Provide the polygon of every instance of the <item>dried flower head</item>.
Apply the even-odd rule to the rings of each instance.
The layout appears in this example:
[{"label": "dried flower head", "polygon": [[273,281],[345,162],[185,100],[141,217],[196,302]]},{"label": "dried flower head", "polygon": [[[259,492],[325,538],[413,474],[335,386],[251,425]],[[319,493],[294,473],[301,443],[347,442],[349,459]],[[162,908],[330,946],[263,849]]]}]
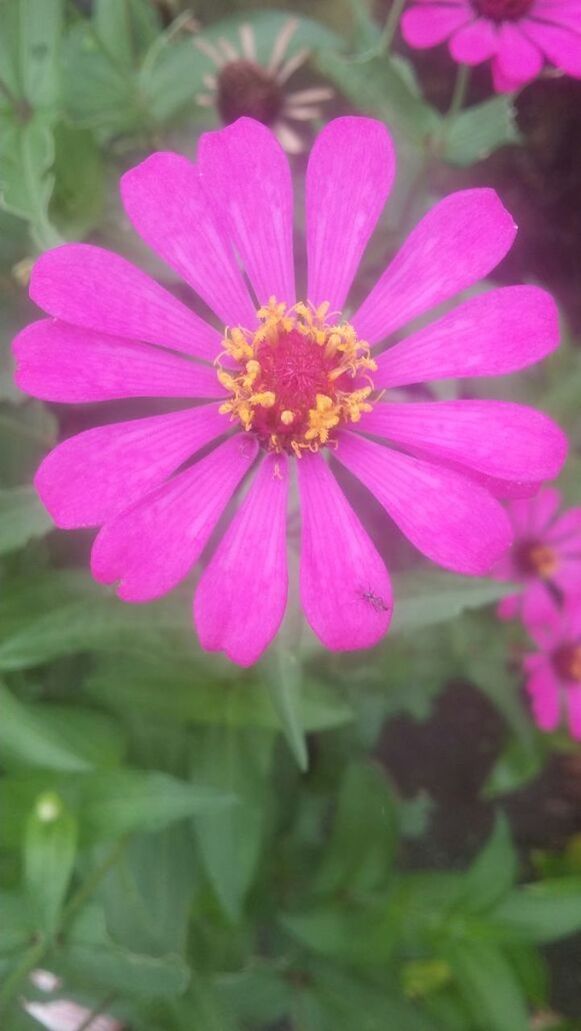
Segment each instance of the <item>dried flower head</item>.
[{"label": "dried flower head", "polygon": [[271,53],[265,66],[258,61],[255,34],[251,24],[243,24],[239,30],[239,51],[225,38],[219,38],[215,44],[200,36],[194,43],[215,65],[216,72],[205,76],[204,83],[208,91],[198,95],[196,99],[201,106],[216,107],[223,123],[228,125],[245,116],[253,118],[271,128],[287,152],[296,153],[305,149],[303,138],[290,123],[313,122],[322,116],[321,104],[333,98],[333,90],[325,85],[289,92],[286,83],[309,57],[308,48],[302,48],[287,57],[289,45],[298,27],[297,19],[288,19],[281,28],[274,42]]}]

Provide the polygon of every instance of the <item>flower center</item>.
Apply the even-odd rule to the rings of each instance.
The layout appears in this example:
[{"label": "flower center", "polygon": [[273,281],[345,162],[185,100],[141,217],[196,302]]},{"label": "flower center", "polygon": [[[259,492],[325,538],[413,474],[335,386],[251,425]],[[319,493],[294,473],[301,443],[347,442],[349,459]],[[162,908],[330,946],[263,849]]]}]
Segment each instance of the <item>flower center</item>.
[{"label": "flower center", "polygon": [[553,665],[556,672],[562,679],[581,683],[581,644],[566,644],[557,649],[553,654],[552,659]]},{"label": "flower center", "polygon": [[277,452],[287,451],[300,457],[302,450],[317,451],[321,446],[333,443],[333,431],[342,424],[357,422],[363,413],[371,410],[370,397],[374,388],[369,373],[376,369],[367,344],[359,339],[350,323],[327,323],[329,304],[325,303],[316,308],[299,302],[291,309],[271,298],[267,305],[258,310],[259,327],[254,333],[238,327],[226,331],[218,367],[218,379],[233,396],[220,407],[221,412],[239,420],[245,430],[255,432],[264,448]]},{"label": "flower center", "polygon": [[496,22],[509,21],[517,20],[525,15],[531,8],[534,0],[472,0],[477,13]]},{"label": "flower center", "polygon": [[537,576],[543,579],[548,579],[554,574],[558,566],[558,557],[554,549],[547,545],[536,541],[524,541],[517,547],[515,557],[517,566],[524,575]]},{"label": "flower center", "polygon": [[283,92],[273,76],[265,69],[249,60],[241,59],[227,63],[219,73],[217,83],[217,106],[223,122],[229,124],[244,116],[251,117],[267,125],[272,124],[280,114],[283,104]]}]

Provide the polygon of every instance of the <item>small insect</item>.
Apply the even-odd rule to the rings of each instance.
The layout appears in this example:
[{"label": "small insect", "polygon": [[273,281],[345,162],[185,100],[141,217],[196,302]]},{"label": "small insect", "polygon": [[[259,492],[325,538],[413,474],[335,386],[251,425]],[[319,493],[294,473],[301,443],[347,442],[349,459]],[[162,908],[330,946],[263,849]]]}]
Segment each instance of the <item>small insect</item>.
[{"label": "small insect", "polygon": [[378,595],[370,588],[369,588],[360,592],[361,598],[369,604],[375,611],[380,612],[388,611],[388,606],[382,597]]}]

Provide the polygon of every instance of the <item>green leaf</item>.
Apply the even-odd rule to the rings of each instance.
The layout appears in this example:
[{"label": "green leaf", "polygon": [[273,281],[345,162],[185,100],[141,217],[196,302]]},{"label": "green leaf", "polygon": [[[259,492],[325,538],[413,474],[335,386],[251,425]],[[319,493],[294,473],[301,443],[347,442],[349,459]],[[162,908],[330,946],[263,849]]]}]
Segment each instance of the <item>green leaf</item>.
[{"label": "green leaf", "polygon": [[[121,710],[134,709],[183,723],[260,727],[275,730],[280,730],[280,720],[272,705],[269,694],[264,683],[239,676],[228,681],[221,681],[219,674],[212,677],[202,657],[173,654],[160,650],[145,661],[137,656],[128,659],[121,655],[100,660],[96,673],[90,677],[86,687],[92,697],[101,703]],[[307,732],[339,727],[353,720],[353,711],[335,690],[308,676],[302,696],[298,700],[301,724]]]},{"label": "green leaf", "polygon": [[63,71],[63,97],[65,110],[69,120],[77,126],[97,129],[107,138],[119,134],[141,130],[149,124],[150,117],[138,93],[136,78],[131,69],[120,65],[107,51],[93,25],[89,22],[82,22],[72,27],[65,41]]},{"label": "green leaf", "polygon": [[498,96],[464,110],[455,117],[447,128],[445,136],[444,158],[451,163],[463,167],[467,167],[487,157],[495,150],[504,145],[518,143],[520,139],[515,120],[515,110],[511,98],[507,96]]},{"label": "green leaf", "polygon": [[138,953],[115,944],[107,932],[102,910],[94,903],[84,909],[68,934],[65,944],[59,951],[59,965],[65,975],[73,980],[77,978],[92,985],[101,986],[104,990],[145,999],[182,994],[188,984],[190,975],[188,967],[180,957],[172,954],[158,957]]},{"label": "green leaf", "polygon": [[123,605],[113,596],[94,591],[90,581],[81,578],[70,592],[70,602],[50,608],[42,615],[33,619],[12,636],[8,636],[0,644],[0,670],[13,670],[31,668],[59,657],[90,650],[109,651],[117,647],[137,650],[154,649],[156,645],[168,647],[172,632],[182,632],[192,638],[188,611],[172,602],[155,604],[145,608]]},{"label": "green leaf", "polygon": [[0,703],[4,718],[0,725],[0,744],[3,762],[8,767],[32,766],[72,772],[87,770],[95,767],[117,765],[124,748],[124,741],[119,727],[113,719],[104,714],[86,709],[52,703],[22,703],[0,685]]},{"label": "green leaf", "polygon": [[278,639],[272,646],[267,656],[261,664],[261,671],[264,682],[269,692],[273,707],[279,718],[282,731],[301,771],[306,771],[308,767],[308,755],[304,727],[301,720],[300,701],[303,685],[303,670],[300,658]]},{"label": "green leaf", "polygon": [[367,61],[359,61],[355,58],[347,58],[329,50],[318,54],[316,61],[318,69],[333,82],[339,91],[361,111],[384,121],[397,133],[419,145],[439,126],[441,119],[437,112],[423,100],[416,88],[410,66],[401,58],[376,57]]},{"label": "green leaf", "polygon": [[509,824],[504,814],[498,813],[496,819],[494,829],[486,844],[465,875],[462,895],[459,901],[459,910],[471,912],[479,912],[486,911],[508,892],[516,880],[518,869],[518,858],[512,842]]},{"label": "green leaf", "polygon": [[539,739],[534,738],[530,741],[523,741],[516,738],[512,739],[496,761],[484,785],[483,794],[484,798],[493,798],[516,790],[537,776],[542,768],[546,753],[546,748]]},{"label": "green leaf", "polygon": [[40,921],[38,928],[50,934],[56,930],[72,873],[76,853],[77,831],[76,821],[66,809],[61,798],[53,792],[45,792],[37,798],[27,824],[24,842],[24,869],[25,883],[32,910]]},{"label": "green leaf", "polygon": [[236,801],[234,797],[212,788],[194,786],[162,772],[123,769],[113,772],[101,772],[85,777],[80,785],[82,795],[81,826],[91,837],[101,839],[120,836],[133,831],[158,831],[174,822],[196,814],[232,804]]},{"label": "green leaf", "polygon": [[430,570],[403,574],[395,577],[394,589],[395,607],[390,633],[412,633],[426,627],[457,619],[464,611],[483,607],[519,590],[513,585],[480,578],[464,577],[449,573]]},{"label": "green leaf", "polygon": [[11,96],[10,101],[22,115],[27,109],[14,101],[26,101],[29,106],[41,108],[53,107],[58,100],[60,79],[59,70],[59,48],[62,31],[63,11],[63,0],[9,0],[0,5],[0,65],[4,82]]},{"label": "green leaf", "polygon": [[107,929],[117,944],[140,953],[155,955],[174,953],[183,955],[187,939],[192,895],[198,880],[192,836],[188,825],[175,823],[158,833],[135,834],[128,841],[121,857],[106,877],[100,890],[100,897],[104,903]]},{"label": "green leaf", "polygon": [[29,945],[35,929],[33,917],[31,913],[27,897],[16,892],[0,891],[0,955],[20,952],[24,952]]},{"label": "green leaf", "polygon": [[99,37],[106,52],[121,66],[131,67],[153,41],[160,28],[155,12],[146,0],[102,0],[96,0],[94,7],[93,21],[96,33]]},{"label": "green leaf", "polygon": [[496,924],[500,924],[505,931],[516,939],[520,939],[541,944],[556,940],[581,931],[581,877],[564,877],[557,879],[550,879],[520,888],[512,892],[491,914]]},{"label": "green leaf", "polygon": [[33,487],[23,486],[0,490],[0,554],[5,554],[11,551],[17,550],[33,539],[45,535],[52,527],[52,522],[38,498],[36,491]]},{"label": "green leaf", "polygon": [[0,204],[6,210],[28,221],[36,244],[41,248],[48,248],[63,242],[49,220],[48,209],[54,185],[54,176],[51,171],[54,160],[53,116],[40,112],[32,112],[25,121],[18,121],[10,115],[0,115]]},{"label": "green leaf", "polygon": [[472,1012],[476,1025],[484,1031],[527,1031],[529,1024],[526,1002],[518,980],[509,962],[498,949],[484,942],[472,940],[464,940],[457,945],[450,946],[446,956],[456,976],[460,990]]},{"label": "green leaf", "polygon": [[206,873],[227,916],[235,922],[240,918],[245,896],[253,880],[262,847],[270,798],[270,772],[273,754],[274,736],[270,733],[227,728],[211,728],[198,732],[191,777],[196,784],[234,795],[239,799],[237,805],[202,813],[194,817],[193,826]]},{"label": "green leaf", "polygon": [[44,712],[20,702],[4,687],[0,686],[0,707],[2,711],[2,719],[0,723],[0,748],[4,764],[21,763],[33,766],[65,771],[78,772],[89,770],[92,764],[80,753],[71,747],[66,737],[60,734],[58,727],[48,724],[44,717]]},{"label": "green leaf", "polygon": [[55,158],[54,165],[55,185],[50,205],[50,217],[60,232],[68,238],[79,240],[98,224],[102,211],[104,196],[104,164],[94,136],[90,131],[70,127],[61,123],[55,129]]},{"label": "green leaf", "polygon": [[332,834],[325,850],[315,884],[318,891],[329,893],[340,891],[370,891],[381,888],[389,874],[394,856],[397,834],[394,801],[384,773],[378,766],[365,763],[352,763],[346,770],[340,788]]},{"label": "green leaf", "polygon": [[307,913],[280,916],[280,921],[285,930],[301,944],[319,955],[350,965],[366,968],[381,967],[390,962],[396,942],[396,930],[389,910],[378,906],[368,909],[347,906],[342,899],[334,906],[330,905],[313,909]]}]

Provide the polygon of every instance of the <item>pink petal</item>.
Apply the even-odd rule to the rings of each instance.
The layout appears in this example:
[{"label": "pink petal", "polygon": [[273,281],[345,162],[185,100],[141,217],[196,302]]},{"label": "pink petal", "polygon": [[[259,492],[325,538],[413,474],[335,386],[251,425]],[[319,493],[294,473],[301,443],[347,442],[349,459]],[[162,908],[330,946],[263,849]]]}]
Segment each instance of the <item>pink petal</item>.
[{"label": "pink petal", "polygon": [[328,300],[332,311],[342,308],[365,248],[390,192],[395,174],[395,151],[389,134],[383,123],[363,117],[342,117],[330,122],[319,135],[312,150],[307,169],[306,186],[307,247],[308,255],[308,299],[317,306]]},{"label": "pink petal", "polygon": [[570,558],[561,561],[551,579],[556,586],[562,591],[565,596],[570,595],[581,595],[581,557],[576,559]]},{"label": "pink petal", "polygon": [[562,635],[568,642],[577,641],[581,638],[581,598],[575,593],[564,598],[562,607],[561,618]]},{"label": "pink petal", "polygon": [[496,53],[498,45],[498,33],[496,25],[490,20],[483,18],[477,18],[477,20],[458,29],[450,39],[449,48],[452,55],[457,62],[473,66],[491,58]]},{"label": "pink petal", "polygon": [[117,593],[125,601],[139,602],[148,601],[166,594],[184,578],[199,557],[233,493],[255,459],[257,451],[256,440],[236,434],[194,465],[152,491],[101,529],[94,543],[91,559],[92,573],[99,582],[110,583],[119,581]]},{"label": "pink petal", "polygon": [[[535,25],[540,22],[543,28],[547,22],[569,29],[573,33],[579,34],[581,27],[581,0],[536,0],[534,8],[531,12],[529,18]],[[526,33],[528,25],[528,20],[523,23],[523,29]]]},{"label": "pink petal", "polygon": [[439,319],[386,350],[376,358],[378,369],[373,376],[375,386],[381,388],[448,378],[503,375],[523,368],[538,361],[556,348],[559,342],[558,310],[552,296],[537,287],[509,286],[472,297]]},{"label": "pink petal", "polygon": [[364,483],[415,547],[433,561],[445,567],[462,573],[477,574],[488,572],[510,545],[512,538],[510,523],[502,506],[480,485],[446,468],[399,453],[353,434],[340,433],[336,458]]},{"label": "pink petal", "polygon": [[575,507],[566,511],[555,521],[551,527],[547,529],[545,536],[547,540],[559,545],[559,550],[561,554],[571,554],[581,550],[581,507]]},{"label": "pink petal", "polygon": [[202,647],[209,651],[223,651],[233,662],[246,667],[256,662],[277,633],[286,607],[288,584],[286,545],[286,522],[288,487],[288,461],[284,454],[267,456],[256,475],[247,495],[204,572],[196,592],[194,610],[196,625]]},{"label": "pink petal", "polygon": [[521,89],[523,85],[522,80],[508,77],[502,70],[497,57],[493,57],[491,64],[491,70],[494,89],[498,93],[510,93],[515,92]]},{"label": "pink petal", "polygon": [[309,624],[325,646],[335,652],[370,647],[376,644],[386,633],[392,614],[392,594],[388,573],[380,556],[323,459],[318,455],[305,454],[297,464],[302,522],[300,582],[302,604]]},{"label": "pink petal", "polygon": [[567,439],[563,433],[546,415],[531,408],[507,402],[470,400],[376,405],[373,411],[363,416],[357,428],[362,432],[385,438],[410,447],[417,453],[459,463],[483,474],[507,480],[522,481],[527,478],[539,481],[557,476],[566,457]]},{"label": "pink petal", "polygon": [[568,686],[566,699],[569,727],[571,735],[575,740],[581,740],[581,686]]},{"label": "pink petal", "polygon": [[225,392],[218,382],[215,370],[208,366],[185,360],[170,353],[147,345],[83,329],[48,319],[29,324],[14,340],[13,349],[17,364],[15,379],[21,390],[43,400],[67,403],[80,403],[132,397],[223,397]]},{"label": "pink petal", "polygon": [[217,404],[99,427],[81,433],[60,443],[43,461],[36,474],[35,485],[43,503],[58,526],[64,528],[99,525],[111,519],[159,484],[201,448],[228,429],[228,422],[218,411]]},{"label": "pink petal", "polygon": [[533,498],[526,500],[512,502],[509,507],[511,520],[519,536],[536,536],[543,533],[556,512],[561,503],[561,497],[560,492],[553,488],[545,488]]},{"label": "pink petal", "polygon": [[40,256],[33,267],[29,293],[33,301],[49,314],[77,326],[127,338],[161,345],[198,357],[213,360],[220,350],[220,336],[215,330],[143,272],[116,254],[90,244],[65,244]]},{"label": "pink petal", "polygon": [[504,21],[499,28],[497,62],[500,73],[508,79],[524,83],[530,81],[538,76],[543,66],[543,60],[540,50],[525,37],[518,24]]},{"label": "pink petal", "polygon": [[552,620],[553,615],[554,601],[546,584],[540,580],[532,580],[527,583],[522,595],[521,617],[525,626],[530,630],[533,626],[545,625]]},{"label": "pink petal", "polygon": [[553,731],[559,723],[560,711],[559,684],[549,662],[547,662],[534,671],[528,679],[526,685],[532,704],[533,715],[536,723],[543,731]]},{"label": "pink petal", "polygon": [[532,42],[555,66],[569,75],[576,78],[581,78],[581,11],[574,16],[577,20],[576,31],[554,25],[545,24],[529,18],[524,22],[522,30]]},{"label": "pink petal", "polygon": [[404,13],[401,20],[401,30],[406,43],[415,48],[429,48],[444,42],[453,31],[471,19],[470,10],[465,5],[451,7],[434,5],[429,7],[413,7]]},{"label": "pink petal", "polygon": [[222,225],[212,212],[210,203],[204,191],[198,170],[189,160],[177,154],[160,152],[154,154],[122,177],[121,190],[124,206],[135,228],[148,245],[183,277],[225,324],[251,326],[256,324],[255,310]]},{"label": "pink petal", "polygon": [[260,303],[265,303],[271,295],[291,306],[295,300],[293,253],[293,191],[289,165],[285,153],[272,132],[260,123],[249,118],[243,118],[219,131],[204,134],[200,139],[198,148],[199,168],[207,195],[228,220],[229,232]]},{"label": "pink petal", "polygon": [[521,600],[520,595],[514,595],[503,598],[499,603],[496,610],[498,618],[504,621],[508,621],[517,618],[521,605]]},{"label": "pink petal", "polygon": [[516,227],[512,218],[503,206],[493,189],[472,189],[451,194],[434,206],[424,217],[408,237],[367,298],[351,320],[357,329],[360,337],[373,345],[412,319],[477,282],[491,271],[508,252],[516,234]]}]

